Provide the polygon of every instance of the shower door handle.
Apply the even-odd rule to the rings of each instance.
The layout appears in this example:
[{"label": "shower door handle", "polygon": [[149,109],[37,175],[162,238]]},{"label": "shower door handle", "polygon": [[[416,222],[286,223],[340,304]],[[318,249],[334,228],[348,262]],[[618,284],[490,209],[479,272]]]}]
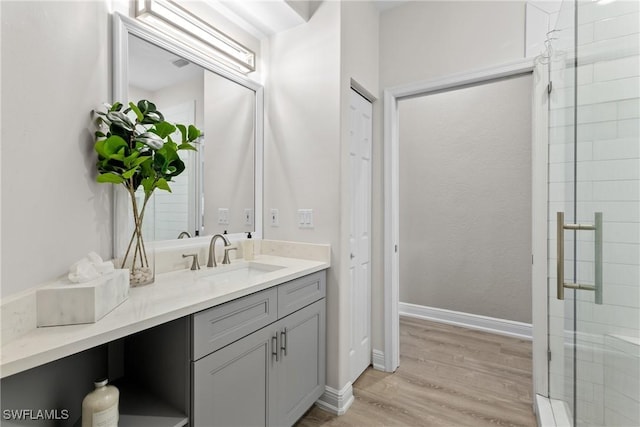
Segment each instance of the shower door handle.
[{"label": "shower door handle", "polygon": [[[603,297],[602,284],[602,212],[595,212],[594,224],[564,224],[564,212],[557,212],[557,299],[564,300],[564,288],[595,291],[595,304],[602,304]],[[569,230],[580,231],[585,230],[594,231],[594,246],[595,250],[594,257],[594,285],[590,285],[564,281],[564,230]]]}]

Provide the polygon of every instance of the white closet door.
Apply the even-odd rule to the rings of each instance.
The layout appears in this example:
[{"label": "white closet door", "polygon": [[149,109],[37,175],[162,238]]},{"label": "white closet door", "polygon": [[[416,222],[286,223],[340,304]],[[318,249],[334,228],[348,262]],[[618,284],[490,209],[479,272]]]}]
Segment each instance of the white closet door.
[{"label": "white closet door", "polygon": [[371,273],[370,265],[371,243],[371,196],[372,104],[352,89],[350,103],[350,134],[349,147],[351,198],[350,237],[350,268],[351,314],[350,371],[350,380],[354,382],[371,363]]}]

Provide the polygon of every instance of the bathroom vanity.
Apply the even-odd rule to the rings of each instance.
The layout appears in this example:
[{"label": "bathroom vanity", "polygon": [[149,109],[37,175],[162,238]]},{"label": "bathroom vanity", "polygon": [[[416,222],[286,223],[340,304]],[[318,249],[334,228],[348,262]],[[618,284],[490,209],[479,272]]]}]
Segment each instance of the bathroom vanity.
[{"label": "bathroom vanity", "polygon": [[[91,324],[37,328],[2,345],[0,359],[3,382],[37,370],[44,381],[48,370],[55,371],[59,359],[100,348],[107,354],[108,376],[120,390],[120,426],[201,426],[292,425],[323,394],[325,387],[325,320],[326,270],[329,266],[328,246],[314,245],[327,254],[312,260],[260,254],[253,261],[233,260],[230,265],[196,271],[182,270],[157,275],[154,284],[130,290],[130,298],[99,321]],[[69,409],[71,422],[80,417],[76,408],[41,408],[46,409]],[[95,378],[84,378],[86,384],[91,385]]]},{"label": "bathroom vanity", "polygon": [[324,392],[325,362],[325,272],[318,272],[193,315],[192,320],[192,420],[194,426],[215,426],[292,425]]}]

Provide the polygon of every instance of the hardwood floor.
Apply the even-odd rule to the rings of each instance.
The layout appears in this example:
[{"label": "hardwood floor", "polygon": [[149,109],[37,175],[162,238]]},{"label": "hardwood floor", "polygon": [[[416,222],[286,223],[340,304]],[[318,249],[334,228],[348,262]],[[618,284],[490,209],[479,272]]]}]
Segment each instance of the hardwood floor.
[{"label": "hardwood floor", "polygon": [[402,317],[400,321],[400,367],[393,375],[368,368],[354,385],[355,401],[345,415],[338,417],[314,407],[297,422],[297,427],[339,426],[536,426],[536,420],[532,410],[532,379],[531,342],[423,320]]}]

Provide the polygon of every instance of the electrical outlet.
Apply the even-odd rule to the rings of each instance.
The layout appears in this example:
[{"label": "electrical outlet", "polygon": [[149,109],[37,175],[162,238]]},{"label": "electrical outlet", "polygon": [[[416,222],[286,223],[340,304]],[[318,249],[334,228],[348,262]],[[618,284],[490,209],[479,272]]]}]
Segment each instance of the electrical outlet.
[{"label": "electrical outlet", "polygon": [[253,209],[249,208],[245,208],[244,211],[244,225],[248,225],[247,226],[253,225]]},{"label": "electrical outlet", "polygon": [[270,225],[273,227],[278,227],[279,225],[279,210],[277,209],[273,209],[273,207],[270,211]]},{"label": "electrical outlet", "polygon": [[228,225],[229,223],[229,209],[227,208],[219,208],[218,211],[218,224],[221,225]]}]

